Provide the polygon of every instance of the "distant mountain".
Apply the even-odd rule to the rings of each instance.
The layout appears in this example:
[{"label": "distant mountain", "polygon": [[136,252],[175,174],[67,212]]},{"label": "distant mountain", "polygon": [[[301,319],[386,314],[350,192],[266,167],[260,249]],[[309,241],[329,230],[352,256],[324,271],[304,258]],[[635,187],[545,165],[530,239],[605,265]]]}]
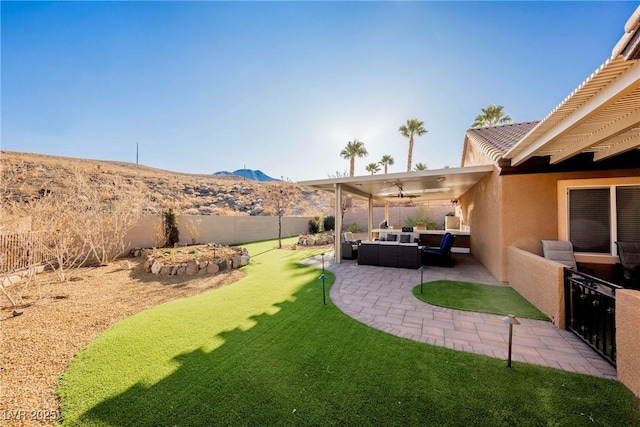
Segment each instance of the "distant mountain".
[{"label": "distant mountain", "polygon": [[225,171],[215,172],[214,175],[221,176],[236,176],[241,178],[262,182],[280,181],[270,177],[259,170],[243,169],[239,169],[232,172]]}]

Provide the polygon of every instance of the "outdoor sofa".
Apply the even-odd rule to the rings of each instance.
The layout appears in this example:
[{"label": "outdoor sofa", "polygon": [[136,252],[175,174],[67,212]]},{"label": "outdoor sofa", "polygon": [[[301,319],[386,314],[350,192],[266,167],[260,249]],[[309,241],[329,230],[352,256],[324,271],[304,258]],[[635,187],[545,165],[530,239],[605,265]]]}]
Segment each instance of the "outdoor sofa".
[{"label": "outdoor sofa", "polygon": [[418,269],[421,265],[421,246],[417,243],[402,243],[398,241],[362,241],[358,249],[358,265],[370,265],[403,268],[413,268]]}]

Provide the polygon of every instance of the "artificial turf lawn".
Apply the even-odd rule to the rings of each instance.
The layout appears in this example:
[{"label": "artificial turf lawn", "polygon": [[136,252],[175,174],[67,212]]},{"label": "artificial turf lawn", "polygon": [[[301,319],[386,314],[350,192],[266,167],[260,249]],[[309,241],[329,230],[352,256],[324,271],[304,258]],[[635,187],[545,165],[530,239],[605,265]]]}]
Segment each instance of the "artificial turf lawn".
[{"label": "artificial turf lawn", "polygon": [[413,295],[422,301],[434,305],[461,310],[495,314],[512,314],[517,317],[545,320],[549,320],[547,316],[521,296],[513,288],[506,286],[496,286],[465,282],[441,280],[424,283],[422,291],[420,284],[412,289]]},{"label": "artificial turf lawn", "polygon": [[116,425],[120,426],[301,425],[492,425],[640,425],[639,401],[619,382],[519,363],[509,370],[504,361],[415,342],[370,328],[345,315],[329,301],[322,305],[322,286],[317,269],[297,264],[309,251],[270,250],[274,242],[246,245],[253,257],[246,278],[226,287],[149,309],[116,324],[78,354],[61,379],[59,390],[64,425]]}]

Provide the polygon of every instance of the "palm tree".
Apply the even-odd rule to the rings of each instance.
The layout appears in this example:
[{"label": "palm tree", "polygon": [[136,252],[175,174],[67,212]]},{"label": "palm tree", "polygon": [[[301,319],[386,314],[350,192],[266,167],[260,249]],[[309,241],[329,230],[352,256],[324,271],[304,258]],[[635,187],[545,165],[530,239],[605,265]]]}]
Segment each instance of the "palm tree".
[{"label": "palm tree", "polygon": [[336,170],[335,174],[328,174],[328,178],[332,179],[333,178],[339,178],[348,177],[348,171],[344,170],[345,171],[340,171]]},{"label": "palm tree", "polygon": [[378,163],[384,167],[384,174],[387,174],[388,170],[388,166],[394,164],[394,158],[390,155],[383,155],[382,160]]},{"label": "palm tree", "polygon": [[414,142],[414,136],[420,136],[428,132],[424,127],[424,122],[420,121],[415,118],[407,120],[406,125],[400,126],[399,131],[405,137],[409,138],[409,146],[407,166],[407,172],[411,172],[412,161],[412,157]]},{"label": "palm tree", "polygon": [[472,125],[473,128],[480,127],[489,126],[493,126],[497,124],[502,124],[511,122],[512,120],[510,116],[505,114],[503,110],[505,108],[500,105],[498,106],[490,105],[486,108],[481,108],[482,113],[478,115]]},{"label": "palm tree", "polygon": [[364,146],[363,142],[356,139],[352,140],[354,141],[349,141],[346,147],[341,151],[340,155],[345,159],[349,159],[350,163],[350,177],[354,176],[355,168],[355,157],[363,157],[369,154],[368,153]]},{"label": "palm tree", "polygon": [[370,163],[366,166],[366,170],[372,174],[370,175],[373,175],[378,172],[380,171],[380,165],[377,163]]},{"label": "palm tree", "polygon": [[428,168],[426,164],[424,163],[417,163],[414,170],[417,171],[421,171],[428,170]]}]

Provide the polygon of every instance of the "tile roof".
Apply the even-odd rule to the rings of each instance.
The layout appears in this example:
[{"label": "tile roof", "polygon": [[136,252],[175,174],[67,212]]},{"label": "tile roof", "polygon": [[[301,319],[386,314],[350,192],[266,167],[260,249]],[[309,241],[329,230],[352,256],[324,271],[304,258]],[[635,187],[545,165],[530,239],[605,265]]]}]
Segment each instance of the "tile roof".
[{"label": "tile roof", "polygon": [[611,58],[614,58],[622,54],[625,60],[631,60],[640,59],[640,5],[629,18],[624,27],[625,33],[613,49]]},{"label": "tile roof", "polygon": [[472,141],[495,162],[504,156],[507,152],[539,123],[539,121],[524,122],[469,129],[466,136]]}]

